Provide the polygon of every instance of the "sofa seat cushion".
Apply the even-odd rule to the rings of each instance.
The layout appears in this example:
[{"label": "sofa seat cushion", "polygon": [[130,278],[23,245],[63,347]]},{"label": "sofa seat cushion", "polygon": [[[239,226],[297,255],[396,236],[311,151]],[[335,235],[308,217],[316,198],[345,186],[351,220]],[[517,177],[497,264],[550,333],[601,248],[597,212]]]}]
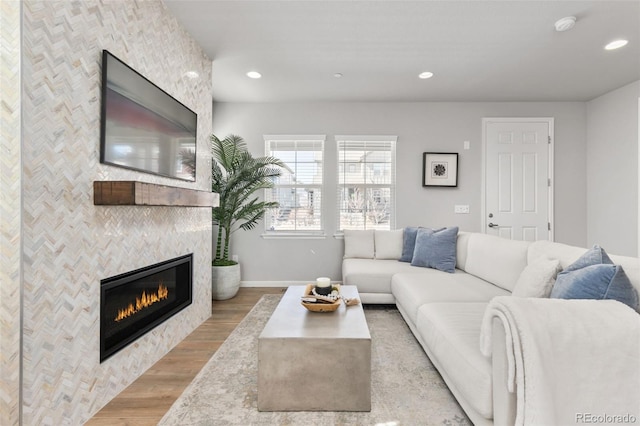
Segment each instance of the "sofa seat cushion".
[{"label": "sofa seat cushion", "polygon": [[453,275],[437,270],[425,268],[414,268],[425,272],[421,274],[399,273],[392,276],[391,291],[395,298],[398,305],[400,305],[411,321],[416,324],[418,308],[425,303],[440,302],[487,302],[496,296],[510,295],[510,292],[457,269]]},{"label": "sofa seat cushion", "polygon": [[359,293],[382,293],[391,294],[391,277],[398,272],[422,272],[425,268],[416,268],[407,263],[401,262],[397,260],[369,259],[344,259],[342,265],[342,277],[344,285],[356,285]]},{"label": "sofa seat cushion", "polygon": [[481,324],[487,303],[429,303],[420,307],[417,317],[417,330],[434,358],[434,363],[440,366],[441,374],[449,381],[472,407],[485,418],[493,419],[492,384],[492,368],[490,358],[481,355],[479,339]]}]

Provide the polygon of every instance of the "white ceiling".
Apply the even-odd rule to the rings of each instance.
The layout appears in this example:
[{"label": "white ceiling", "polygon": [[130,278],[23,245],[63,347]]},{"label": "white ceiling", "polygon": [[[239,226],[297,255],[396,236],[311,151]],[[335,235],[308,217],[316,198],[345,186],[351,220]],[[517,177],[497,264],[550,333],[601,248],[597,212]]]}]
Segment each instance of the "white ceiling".
[{"label": "white ceiling", "polygon": [[[213,61],[213,98],[219,102],[353,101],[586,101],[640,78],[640,0],[612,1],[486,1],[482,0],[464,1],[352,1],[272,1],[164,0],[167,6]],[[569,15],[577,16],[574,30],[561,33],[554,31],[554,21]],[[603,46],[616,38],[627,38],[630,44],[615,51],[604,51]],[[262,72],[263,79],[253,81],[244,75],[251,70]],[[427,70],[436,74],[432,79],[420,80],[417,74]],[[344,74],[339,80],[333,76],[337,72]]]}]

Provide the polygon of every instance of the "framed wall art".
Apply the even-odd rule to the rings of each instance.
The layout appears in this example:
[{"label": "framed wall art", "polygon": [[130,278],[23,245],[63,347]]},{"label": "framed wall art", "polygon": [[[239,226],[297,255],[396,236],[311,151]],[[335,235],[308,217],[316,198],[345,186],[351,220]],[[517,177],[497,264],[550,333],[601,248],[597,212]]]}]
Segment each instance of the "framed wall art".
[{"label": "framed wall art", "polygon": [[423,187],[457,187],[458,163],[458,153],[431,153],[425,152],[423,155]]}]

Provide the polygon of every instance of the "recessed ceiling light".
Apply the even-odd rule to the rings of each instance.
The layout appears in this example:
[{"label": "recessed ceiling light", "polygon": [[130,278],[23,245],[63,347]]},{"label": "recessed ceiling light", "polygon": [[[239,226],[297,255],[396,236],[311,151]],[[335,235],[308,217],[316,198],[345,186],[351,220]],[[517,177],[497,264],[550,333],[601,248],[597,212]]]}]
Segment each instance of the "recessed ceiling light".
[{"label": "recessed ceiling light", "polygon": [[188,71],[184,73],[184,76],[190,79],[195,79],[199,77],[199,73],[195,71]]},{"label": "recessed ceiling light", "polygon": [[557,32],[562,32],[567,31],[571,29],[575,26],[576,21],[576,17],[574,16],[567,16],[556,21],[554,25]]},{"label": "recessed ceiling light", "polygon": [[421,73],[420,73],[418,77],[421,79],[427,79],[433,77],[434,74],[431,72],[426,71]]},{"label": "recessed ceiling light", "polygon": [[262,77],[261,73],[260,73],[256,71],[250,71],[245,74],[250,78],[254,79],[258,79]]},{"label": "recessed ceiling light", "polygon": [[334,73],[333,77],[334,76],[336,78],[342,78],[343,76],[343,74],[341,73]]},{"label": "recessed ceiling light", "polygon": [[628,40],[621,39],[610,42],[605,47],[606,50],[614,50],[622,47],[628,44]]}]

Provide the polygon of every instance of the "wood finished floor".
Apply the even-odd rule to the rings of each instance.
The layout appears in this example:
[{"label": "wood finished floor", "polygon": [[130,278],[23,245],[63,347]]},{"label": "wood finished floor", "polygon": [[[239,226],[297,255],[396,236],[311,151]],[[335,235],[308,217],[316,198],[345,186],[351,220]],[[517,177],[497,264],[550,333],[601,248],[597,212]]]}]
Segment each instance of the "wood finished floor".
[{"label": "wood finished floor", "polygon": [[85,424],[90,426],[119,425],[133,425],[137,426],[156,425],[197,374],[244,317],[264,294],[282,294],[286,288],[241,288],[237,295],[231,300],[214,302],[212,316],[188,336],[101,410]]}]

